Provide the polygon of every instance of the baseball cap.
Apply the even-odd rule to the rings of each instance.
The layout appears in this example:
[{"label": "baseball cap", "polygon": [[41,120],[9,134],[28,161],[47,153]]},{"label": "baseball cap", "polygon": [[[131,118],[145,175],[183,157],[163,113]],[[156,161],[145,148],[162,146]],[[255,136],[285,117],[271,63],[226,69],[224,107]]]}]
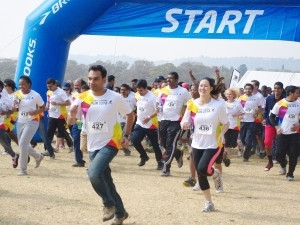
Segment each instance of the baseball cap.
[{"label": "baseball cap", "polygon": [[155,82],[160,82],[166,79],[164,77],[160,75],[161,76],[158,76],[155,80]]},{"label": "baseball cap", "polygon": [[65,83],[63,87],[64,90],[69,90],[71,87],[70,83]]}]

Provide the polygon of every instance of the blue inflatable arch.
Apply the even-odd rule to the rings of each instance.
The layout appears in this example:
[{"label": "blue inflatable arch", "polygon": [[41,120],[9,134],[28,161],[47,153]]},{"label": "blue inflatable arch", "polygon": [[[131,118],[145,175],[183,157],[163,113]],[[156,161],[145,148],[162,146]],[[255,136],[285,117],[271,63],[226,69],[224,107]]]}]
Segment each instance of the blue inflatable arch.
[{"label": "blue inflatable arch", "polygon": [[44,2],[28,16],[25,23],[23,36],[15,78],[16,83],[21,75],[29,75],[33,81],[33,89],[44,95],[46,88],[45,81],[49,76],[63,82],[70,45],[81,34],[96,35],[128,36],[174,38],[236,39],[271,40],[300,41],[300,0],[294,0],[165,0],[49,0]]}]

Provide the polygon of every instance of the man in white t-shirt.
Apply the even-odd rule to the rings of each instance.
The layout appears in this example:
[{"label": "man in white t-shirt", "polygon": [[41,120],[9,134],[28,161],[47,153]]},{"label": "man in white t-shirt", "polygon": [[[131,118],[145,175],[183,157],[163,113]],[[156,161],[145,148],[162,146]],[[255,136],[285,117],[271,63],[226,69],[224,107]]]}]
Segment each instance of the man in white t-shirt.
[{"label": "man in white t-shirt", "polygon": [[136,98],[137,114],[137,119],[136,124],[133,131],[132,137],[132,141],[133,145],[140,154],[140,161],[138,166],[144,166],[145,162],[149,160],[149,158],[144,148],[141,143],[145,136],[147,135],[152,145],[154,150],[157,163],[157,169],[159,170],[163,169],[162,154],[160,147],[159,148],[157,129],[158,129],[157,106],[157,98],[152,92],[148,90],[147,86],[147,81],[141,78],[136,85],[137,89],[137,93],[135,94]]},{"label": "man in white t-shirt", "polygon": [[[130,134],[133,121],[133,114],[132,110],[121,95],[113,91],[104,88],[107,72],[103,66],[99,65],[92,65],[89,69],[88,79],[90,90],[82,93],[79,96],[72,104],[70,108],[70,114],[68,117],[68,124],[74,124],[77,119],[84,116],[87,136],[87,146],[91,162],[88,171],[88,175],[91,183],[95,191],[102,199],[104,205],[103,214],[103,222],[110,220],[114,218],[113,224],[121,224],[128,216],[123,204],[122,200],[117,191],[111,175],[110,163],[117,154],[121,146],[128,149],[128,135]],[[122,138],[122,131],[118,116],[119,112],[121,114],[127,114],[125,133]]]},{"label": "man in white t-shirt", "polygon": [[177,141],[180,136],[180,129],[181,131],[180,123],[186,108],[187,101],[192,98],[187,90],[178,85],[179,76],[177,72],[171,72],[167,77],[167,81],[168,85],[160,90],[158,97],[158,107],[162,110],[161,115],[161,121],[159,127],[159,132],[161,144],[165,148],[166,152],[166,156],[162,176],[170,176],[170,171],[171,163],[174,157],[176,158],[179,169],[183,164],[183,151],[177,150]]},{"label": "man in white t-shirt", "polygon": [[[48,119],[47,136],[49,140],[50,144],[52,141],[56,130],[57,128],[58,132],[57,137],[61,137],[62,138],[66,136],[64,135],[65,129],[66,119],[67,113],[66,106],[70,105],[70,101],[67,95],[64,90],[63,90],[56,85],[56,80],[52,78],[48,78],[46,82],[48,90],[47,93],[47,97],[46,110],[48,110]],[[46,146],[49,153],[49,155],[53,160],[55,157],[54,150],[51,144]]]},{"label": "man in white t-shirt", "polygon": [[259,152],[260,158],[264,158],[266,154],[264,149],[263,138],[263,127],[262,123],[263,119],[263,110],[265,107],[265,99],[263,95],[258,91],[260,83],[260,82],[256,80],[252,80],[251,83],[253,86],[253,90],[252,95],[256,97],[257,100],[259,105],[258,114],[254,121],[254,136],[257,143],[259,147]]},{"label": "man in white t-shirt", "polygon": [[255,118],[257,118],[259,110],[259,102],[257,101],[257,97],[253,96],[252,93],[253,89],[253,85],[249,83],[245,84],[244,89],[245,94],[241,96],[240,96],[239,100],[241,103],[243,107],[245,113],[241,119],[241,125],[240,134],[241,140],[245,148],[243,159],[244,162],[248,162],[250,156],[250,152],[252,148],[253,144],[254,132],[255,126],[254,122]]},{"label": "man in white t-shirt", "polygon": [[[285,175],[288,181],[294,181],[294,173],[297,163],[298,154],[300,146],[299,141],[299,135],[298,131],[300,127],[299,121],[300,113],[300,102],[297,100],[299,96],[299,87],[293,86],[287,86],[285,90],[286,90],[286,95],[287,97],[283,99],[276,103],[271,111],[269,119],[273,126],[275,126],[277,134],[276,143],[276,159],[280,164],[281,168],[279,174],[281,175]],[[287,172],[286,168],[287,163],[289,163],[289,168]],[[286,156],[288,153],[289,161],[287,162]]]},{"label": "man in white t-shirt", "polygon": [[[129,85],[127,84],[122,84],[120,87],[120,92],[121,96],[125,98],[126,102],[128,103],[132,110],[133,112],[135,109],[136,103],[134,94],[132,95],[130,94],[131,90]],[[126,115],[123,115],[119,114],[120,121],[122,129],[123,130],[126,124]],[[123,148],[123,151],[125,156],[129,156],[131,153],[131,151],[127,148]]]}]

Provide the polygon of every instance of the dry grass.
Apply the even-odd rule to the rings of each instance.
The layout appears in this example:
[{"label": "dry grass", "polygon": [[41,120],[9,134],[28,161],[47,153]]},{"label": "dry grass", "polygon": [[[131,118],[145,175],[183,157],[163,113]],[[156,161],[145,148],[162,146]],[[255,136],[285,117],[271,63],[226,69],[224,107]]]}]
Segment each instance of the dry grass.
[{"label": "dry grass", "polygon": [[[118,190],[123,199],[126,208],[129,213],[129,217],[123,224],[149,225],[210,224],[292,224],[300,224],[299,204],[300,180],[299,171],[295,172],[295,182],[289,182],[282,176],[277,175],[280,165],[276,165],[268,173],[263,170],[267,159],[261,160],[256,155],[252,157],[248,163],[243,163],[241,159],[236,157],[237,152],[233,151],[232,163],[229,168],[223,168],[223,177],[225,193],[219,194],[215,193],[211,178],[212,195],[217,211],[210,213],[201,213],[204,202],[204,198],[200,192],[194,192],[192,188],[184,187],[181,183],[189,176],[188,169],[188,162],[185,157],[183,168],[178,169],[176,163],[172,165],[170,177],[160,177],[160,171],[155,170],[156,166],[154,154],[149,154],[150,159],[143,168],[138,167],[139,157],[134,149],[131,156],[125,157],[121,151],[111,164],[114,180]],[[28,167],[29,176],[21,177],[16,176],[18,169],[12,169],[10,156],[0,156],[0,174],[1,178],[0,189],[0,224],[26,224],[30,225],[69,224],[109,224],[109,222],[102,223],[102,207],[101,200],[93,190],[88,180],[85,168],[73,168],[74,156],[66,151],[56,154],[56,160],[50,162],[49,157],[45,157],[39,168],[33,169],[33,158]],[[41,144],[36,148],[41,151]]]}]

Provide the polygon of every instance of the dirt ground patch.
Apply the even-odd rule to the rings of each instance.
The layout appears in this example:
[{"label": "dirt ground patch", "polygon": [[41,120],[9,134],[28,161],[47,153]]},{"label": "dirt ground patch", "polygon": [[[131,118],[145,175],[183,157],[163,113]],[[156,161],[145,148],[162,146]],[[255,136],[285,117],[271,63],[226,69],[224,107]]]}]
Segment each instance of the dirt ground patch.
[{"label": "dirt ground patch", "polygon": [[[142,167],[138,167],[139,157],[136,150],[132,149],[132,156],[124,156],[121,150],[111,164],[113,178],[117,188],[124,202],[125,207],[129,214],[129,218],[122,223],[128,225],[156,225],[231,224],[300,224],[300,193],[300,179],[299,170],[295,172],[295,181],[289,182],[282,176],[278,175],[279,165],[277,164],[268,172],[263,171],[267,159],[260,160],[257,156],[253,156],[248,163],[243,163],[241,159],[237,157],[236,151],[233,151],[232,162],[231,166],[227,168],[223,167],[223,178],[225,193],[216,194],[211,178],[210,180],[212,196],[217,211],[210,213],[202,213],[201,210],[205,202],[201,192],[194,192],[192,188],[183,186],[182,182],[189,177],[188,167],[187,152],[184,157],[184,165],[181,169],[177,168],[175,160],[172,165],[170,177],[160,177],[161,172],[156,170],[156,166],[154,154],[149,154],[150,160]],[[110,222],[102,223],[102,205],[101,200],[93,190],[88,180],[86,168],[73,168],[74,155],[66,150],[56,154],[56,160],[51,160],[46,156],[39,168],[34,169],[34,159],[32,159],[28,167],[29,176],[17,177],[18,169],[12,169],[10,155],[0,155],[0,225],[15,224],[41,225],[58,224],[62,225],[69,224],[110,224]],[[37,149],[42,153],[42,145],[38,144]],[[85,160],[88,161],[88,155],[84,154]]]}]

